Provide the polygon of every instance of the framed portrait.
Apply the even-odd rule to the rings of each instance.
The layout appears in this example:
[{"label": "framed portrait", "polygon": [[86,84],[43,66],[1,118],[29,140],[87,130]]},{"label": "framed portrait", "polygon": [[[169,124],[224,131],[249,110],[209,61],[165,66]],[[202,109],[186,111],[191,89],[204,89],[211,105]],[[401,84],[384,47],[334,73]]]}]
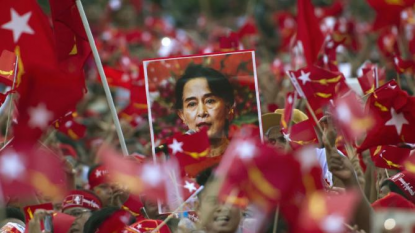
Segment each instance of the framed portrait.
[{"label": "framed portrait", "polygon": [[[205,157],[220,157],[224,153],[232,137],[243,126],[249,125],[258,132],[258,137],[262,137],[262,132],[260,106],[254,51],[239,51],[178,57],[150,59],[143,62],[147,94],[149,122],[154,162],[160,158],[157,149],[165,144],[167,139],[179,134],[184,135],[194,134],[200,131],[206,131],[210,146],[209,153]],[[162,214],[175,207],[163,208],[159,206],[159,210]]]},{"label": "framed portrait", "polygon": [[244,51],[230,52],[179,57],[150,59],[143,61],[146,85],[153,156],[156,156],[155,148],[161,145],[166,139],[177,133],[190,134],[196,132],[202,127],[208,128],[208,138],[222,138],[229,139],[235,131],[244,125],[251,125],[257,127],[262,138],[260,105],[254,51]]}]

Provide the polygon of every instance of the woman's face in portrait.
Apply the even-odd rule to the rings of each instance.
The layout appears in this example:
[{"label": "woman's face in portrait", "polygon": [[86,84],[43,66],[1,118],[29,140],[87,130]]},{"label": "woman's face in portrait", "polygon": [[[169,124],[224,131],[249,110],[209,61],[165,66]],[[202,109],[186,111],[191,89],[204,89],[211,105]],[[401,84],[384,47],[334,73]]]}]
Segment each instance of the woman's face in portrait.
[{"label": "woman's face in portrait", "polygon": [[200,78],[195,78],[188,81],[185,85],[183,89],[182,102],[183,100],[183,109],[178,112],[179,116],[189,128],[189,130],[197,131],[204,127],[208,127],[208,134],[209,138],[223,137],[224,129],[229,109],[226,106],[225,101],[221,98],[213,94],[210,89],[206,78]]}]

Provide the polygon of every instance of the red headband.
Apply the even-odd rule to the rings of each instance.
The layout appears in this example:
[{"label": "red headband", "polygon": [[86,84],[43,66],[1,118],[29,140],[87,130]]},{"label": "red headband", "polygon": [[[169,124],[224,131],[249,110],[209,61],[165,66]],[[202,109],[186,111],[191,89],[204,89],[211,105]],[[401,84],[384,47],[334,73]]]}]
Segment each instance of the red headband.
[{"label": "red headband", "polygon": [[65,198],[62,205],[62,211],[63,211],[69,208],[77,207],[81,207],[86,208],[92,210],[99,210],[102,206],[101,202],[97,197],[92,194],[85,191],[79,190],[74,190],[69,193]]},{"label": "red headband", "polygon": [[404,171],[395,175],[388,180],[390,180],[402,191],[404,192],[406,197],[413,203],[415,203],[415,187],[414,189],[415,181],[415,177],[409,174],[408,172]]},{"label": "red headband", "polygon": [[88,178],[90,187],[90,189],[92,189],[97,186],[104,183],[108,183],[108,171],[103,165],[96,167],[90,174]]}]

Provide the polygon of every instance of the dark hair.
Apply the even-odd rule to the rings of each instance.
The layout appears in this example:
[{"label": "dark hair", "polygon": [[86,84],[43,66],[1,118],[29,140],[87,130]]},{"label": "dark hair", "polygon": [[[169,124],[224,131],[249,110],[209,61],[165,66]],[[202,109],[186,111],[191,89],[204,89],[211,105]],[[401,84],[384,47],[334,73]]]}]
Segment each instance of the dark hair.
[{"label": "dark hair", "polygon": [[231,84],[225,75],[218,71],[214,69],[202,66],[203,65],[196,65],[190,64],[186,69],[184,75],[179,79],[177,81],[175,88],[175,109],[178,110],[183,109],[183,92],[185,84],[192,79],[197,78],[206,78],[208,83],[209,87],[213,94],[223,99],[228,106],[232,106],[234,103],[234,93],[233,88]]},{"label": "dark hair", "polygon": [[[103,224],[106,219],[110,218],[113,214],[122,209],[115,207],[106,207],[94,212],[87,221],[84,226],[84,233],[95,233],[98,228]],[[126,225],[130,225],[133,224],[136,220],[131,214],[131,217],[128,224]]]},{"label": "dark hair", "polygon": [[25,217],[23,213],[19,208],[13,207],[6,207],[6,218],[11,218],[21,220],[23,222],[25,222]]}]

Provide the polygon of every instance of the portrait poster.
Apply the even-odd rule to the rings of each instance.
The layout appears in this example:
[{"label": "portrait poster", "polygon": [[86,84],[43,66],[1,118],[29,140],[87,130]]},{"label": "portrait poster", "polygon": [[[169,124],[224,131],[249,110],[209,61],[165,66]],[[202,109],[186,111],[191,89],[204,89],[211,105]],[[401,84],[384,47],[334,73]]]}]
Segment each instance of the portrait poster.
[{"label": "portrait poster", "polygon": [[[242,126],[249,126],[258,131],[258,137],[262,137],[260,105],[254,52],[253,50],[240,51],[167,58],[150,59],[143,62],[145,77],[149,115],[149,120],[153,157],[156,162],[161,158],[157,149],[166,144],[167,140],[177,134],[192,134],[198,132],[202,129],[207,129],[207,135],[210,141],[218,139],[229,142]],[[212,153],[205,157],[213,157],[217,155]],[[225,151],[221,147],[220,154]],[[211,142],[211,152],[214,150]]]}]

